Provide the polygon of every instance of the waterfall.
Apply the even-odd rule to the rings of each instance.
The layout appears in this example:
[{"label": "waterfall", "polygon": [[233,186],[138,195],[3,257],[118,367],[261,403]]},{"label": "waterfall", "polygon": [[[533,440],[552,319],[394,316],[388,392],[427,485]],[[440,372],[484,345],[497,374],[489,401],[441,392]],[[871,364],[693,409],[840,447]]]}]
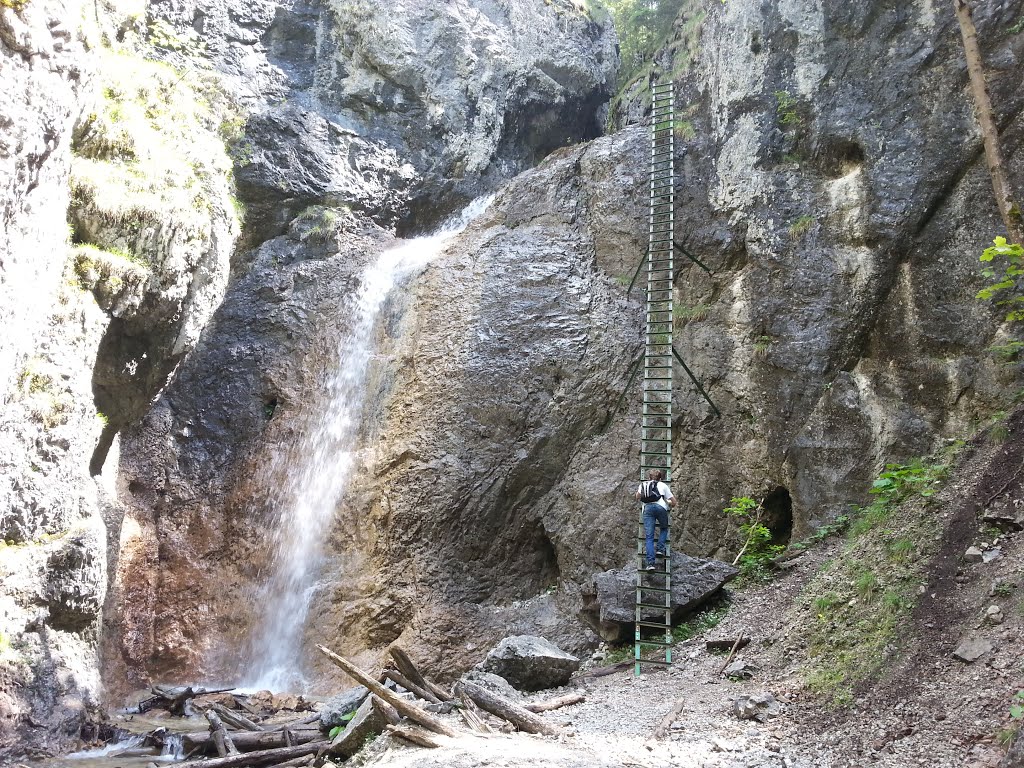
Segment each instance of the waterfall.
[{"label": "waterfall", "polygon": [[262,588],[257,605],[263,606],[261,624],[255,628],[246,680],[243,686],[281,691],[305,691],[301,654],[303,632],[322,560],[322,545],[357,460],[356,444],[365,397],[365,384],[373,350],[374,330],[382,307],[392,289],[404,278],[427,264],[490,203],[492,198],[480,198],[431,235],[415,238],[384,252],[362,274],[358,290],[345,303],[351,315],[351,326],[339,343],[336,368],[328,379],[320,408],[296,443],[277,455],[269,477],[283,479],[275,494],[281,513],[272,539],[273,557],[271,577]]}]

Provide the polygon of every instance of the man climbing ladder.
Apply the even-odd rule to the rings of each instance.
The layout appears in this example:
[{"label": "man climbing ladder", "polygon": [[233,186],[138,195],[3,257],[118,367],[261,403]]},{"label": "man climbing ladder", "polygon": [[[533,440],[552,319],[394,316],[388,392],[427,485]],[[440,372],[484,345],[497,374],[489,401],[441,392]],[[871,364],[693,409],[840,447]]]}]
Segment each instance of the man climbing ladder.
[{"label": "man climbing ladder", "polygon": [[[650,148],[649,207],[649,242],[647,256],[646,322],[641,430],[641,479],[654,472],[659,480],[670,481],[672,446],[673,323],[674,149],[674,88],[670,82],[652,84],[652,128]],[[667,512],[661,534],[665,543],[665,558],[648,571],[644,513],[641,509],[637,539],[637,569],[635,648],[635,675],[640,676],[642,664],[671,664],[671,549]],[[664,660],[643,658],[641,652],[647,646],[664,648]]]}]

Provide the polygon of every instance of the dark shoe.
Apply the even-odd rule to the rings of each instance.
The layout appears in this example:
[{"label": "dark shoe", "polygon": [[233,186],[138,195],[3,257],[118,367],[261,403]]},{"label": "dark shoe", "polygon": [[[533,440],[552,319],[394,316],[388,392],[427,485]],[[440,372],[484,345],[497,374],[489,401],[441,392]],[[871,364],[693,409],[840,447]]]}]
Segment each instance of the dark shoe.
[{"label": "dark shoe", "polygon": [[667,555],[665,551],[657,551],[656,553],[656,557],[664,558],[668,556]]},{"label": "dark shoe", "polygon": [[645,570],[649,572],[655,571],[657,566],[653,563],[647,563]]}]

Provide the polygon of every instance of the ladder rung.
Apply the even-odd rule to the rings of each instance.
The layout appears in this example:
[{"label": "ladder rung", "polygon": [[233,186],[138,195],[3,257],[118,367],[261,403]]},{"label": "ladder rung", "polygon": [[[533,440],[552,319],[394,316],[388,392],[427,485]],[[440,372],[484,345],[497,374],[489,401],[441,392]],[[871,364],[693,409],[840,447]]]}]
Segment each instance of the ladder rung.
[{"label": "ladder rung", "polygon": [[[637,602],[635,606],[642,608],[650,608],[660,610],[665,610],[666,608],[664,605],[652,604],[641,602]],[[652,573],[658,573],[657,571]]]},{"label": "ladder rung", "polygon": [[[666,632],[671,632],[672,623],[656,623],[645,621],[639,621],[634,623],[639,626],[647,628],[660,629]],[[671,610],[670,606],[666,607]]]},{"label": "ladder rung", "polygon": [[635,663],[642,664],[648,664],[658,666],[667,667],[672,666],[672,663],[666,660],[650,659],[642,659],[636,660],[635,659]]}]

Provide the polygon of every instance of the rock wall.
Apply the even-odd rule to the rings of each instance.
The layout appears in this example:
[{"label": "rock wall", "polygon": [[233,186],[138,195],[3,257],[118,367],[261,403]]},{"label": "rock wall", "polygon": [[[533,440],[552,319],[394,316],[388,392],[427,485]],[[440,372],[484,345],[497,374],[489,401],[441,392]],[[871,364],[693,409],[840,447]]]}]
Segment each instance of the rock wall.
[{"label": "rock wall", "polygon": [[120,525],[114,477],[99,477],[109,450],[117,451],[116,431],[146,408],[179,359],[188,352],[224,290],[237,226],[231,195],[230,166],[218,128],[216,99],[199,99],[220,92],[207,78],[205,93],[181,72],[145,58],[158,53],[143,39],[145,4],[132,2],[97,3],[7,3],[0,10],[0,72],[4,79],[4,116],[0,128],[3,237],[0,254],[0,284],[4,337],[0,342],[3,406],[0,418],[0,702],[0,759],[30,751],[45,755],[74,743],[84,716],[97,713],[103,694],[99,673],[100,617],[107,595],[107,573],[117,558]]},{"label": "rock wall", "polygon": [[[789,2],[708,4],[699,35],[685,17],[677,27],[689,43],[665,49],[658,66],[677,75],[680,246],[710,268],[710,274],[680,255],[677,346],[723,414],[719,419],[680,374],[674,485],[682,503],[675,544],[694,554],[717,554],[734,546],[720,509],[733,494],[766,497],[779,533],[799,538],[859,501],[882,462],[923,455],[999,405],[1013,378],[985,353],[999,326],[992,309],[976,301],[978,252],[999,230],[971,112],[955,20],[944,6],[899,7],[868,1],[827,8]],[[308,636],[331,636],[341,651],[355,656],[400,638],[437,669],[454,670],[479,659],[490,641],[509,631],[543,633],[574,649],[594,639],[576,614],[592,573],[621,565],[632,548],[631,490],[637,462],[637,385],[619,402],[640,347],[640,304],[624,290],[644,249],[645,129],[637,126],[582,147],[559,151],[503,188],[488,213],[399,298],[380,330],[381,357],[367,409],[363,469],[339,510]],[[255,252],[254,271],[203,342],[209,361],[234,348],[227,370],[205,371],[196,356],[132,438],[126,481],[137,489],[137,514],[152,530],[149,549],[179,552],[150,597],[157,619],[140,648],[120,653],[141,674],[226,673],[229,661],[209,652],[252,620],[247,611],[213,605],[211,590],[191,587],[209,572],[230,589],[221,605],[236,606],[252,578],[259,533],[236,540],[268,519],[250,495],[267,457],[301,422],[299,403],[314,406],[323,339],[345,324],[337,303],[309,273],[347,286],[355,251],[343,258],[345,233],[327,257],[319,256],[294,228]],[[1024,9],[1012,1],[979,16],[1009,147],[1015,146],[1021,92],[1012,75],[1021,37],[1001,33]],[[267,341],[234,346],[245,317],[263,315],[275,317]],[[271,401],[286,404],[265,427],[258,414]],[[241,349],[260,349],[261,366],[245,363]],[[626,102],[621,114],[642,114],[643,104]]]},{"label": "rock wall", "polygon": [[[12,561],[32,577],[4,579],[3,610],[17,644],[4,649],[4,734],[48,717],[54,733],[74,722],[76,703],[94,696],[98,606],[107,601],[106,681],[114,697],[155,677],[184,680],[238,674],[236,650],[259,619],[251,588],[265,576],[270,457],[285,453],[316,407],[360,267],[394,239],[389,227],[426,225],[478,192],[511,178],[484,217],[388,304],[364,418],[362,464],[325,545],[330,556],[307,634],[367,660],[397,638],[442,675],[475,662],[504,633],[542,634],[573,650],[595,640],[577,613],[593,573],[621,566],[632,550],[639,397],[627,374],[641,347],[641,304],[624,292],[645,246],[645,128],[633,126],[587,144],[556,149],[597,134],[614,64],[614,35],[569,3],[502,0],[437,4],[153,2],[148,35],[177,67],[204,43],[231,87],[208,89],[194,72],[177,98],[162,70],[145,65],[150,92],[117,88],[91,99],[78,124],[79,168],[72,175],[68,147],[87,72],[103,71],[82,38],[47,17],[46,3],[1,10],[2,65],[29,95],[25,117],[3,130],[6,187],[3,317],[28,332],[0,347],[9,360],[5,420],[3,536],[23,544]],[[944,4],[861,0],[824,7],[809,0],[734,1],[687,8],[657,65],[677,83],[680,246],[710,269],[679,259],[677,347],[723,413],[719,419],[680,376],[673,485],[682,501],[675,545],[702,556],[730,549],[732,535],[719,511],[732,495],[767,497],[778,532],[799,537],[858,502],[881,463],[922,455],[999,406],[1014,382],[983,350],[998,334],[995,312],[976,301],[978,252],[1000,230],[968,98],[955,20]],[[1019,145],[1021,33],[1011,34],[1024,2],[1007,0],[977,14],[1007,146]],[[189,132],[122,131],[114,120],[140,104],[187,113],[198,137],[215,149],[141,190],[123,171],[169,143],[182,156]],[[236,232],[221,131],[230,140],[246,222],[244,243],[227,270]],[[49,332],[22,298],[31,282],[58,298]],[[80,247],[72,253],[50,230],[66,204],[68,183],[77,191],[70,215]],[[89,453],[94,467],[120,471],[109,500],[88,476]],[[60,126],[52,150],[27,148],[46,121]],[[641,85],[618,104],[619,118],[644,114]],[[226,110],[188,112],[188,102],[227,93]],[[112,38],[145,32],[125,13]],[[73,40],[85,63],[55,66]],[[51,243],[52,261],[26,257],[33,243]],[[55,77],[52,100],[39,100],[40,77]],[[103,462],[119,429],[123,451]],[[34,43],[44,26],[56,44]]]},{"label": "rock wall", "polygon": [[257,242],[283,233],[292,217],[311,204],[348,205],[383,224],[400,219],[416,227],[428,226],[533,163],[555,148],[599,135],[617,60],[614,34],[606,22],[597,23],[568,0],[460,0],[448,3],[343,1],[307,2],[243,2],[239,0],[153,0],[149,11],[181,30],[195,31],[251,112],[237,172],[242,194],[251,209],[250,238]]}]

